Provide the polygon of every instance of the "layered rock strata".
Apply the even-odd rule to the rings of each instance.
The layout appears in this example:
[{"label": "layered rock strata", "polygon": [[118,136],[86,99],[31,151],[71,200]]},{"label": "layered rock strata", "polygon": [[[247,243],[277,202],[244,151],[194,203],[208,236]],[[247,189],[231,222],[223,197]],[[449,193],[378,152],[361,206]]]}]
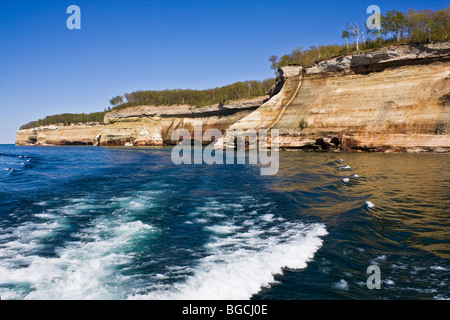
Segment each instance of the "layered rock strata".
[{"label": "layered rock strata", "polygon": [[[201,123],[203,131],[214,128],[224,133],[226,129],[279,129],[281,147],[311,150],[352,150],[361,151],[450,152],[450,42],[420,46],[406,45],[384,48],[365,53],[333,58],[319,63],[309,68],[298,66],[286,66],[281,69],[279,81],[268,96],[200,108],[189,106],[137,106],[107,113],[103,122],[68,126],[50,126],[18,131],[16,145],[91,145],[114,146],[134,145],[141,146],[175,144],[171,137],[175,129],[187,129],[193,135],[194,123]],[[225,138],[216,143],[217,148],[225,147]]]},{"label": "layered rock strata", "polygon": [[[280,134],[280,147],[285,148],[295,148],[313,150],[360,150],[365,151],[446,152],[450,151],[450,43],[434,45],[420,46],[402,46],[381,49],[366,54],[345,56],[324,61],[306,69],[298,66],[288,66],[281,69],[281,79],[284,83],[281,91],[255,111],[232,125],[229,129],[278,129]],[[218,147],[222,147],[223,141],[219,141]]]},{"label": "layered rock strata", "polygon": [[255,110],[267,100],[270,96],[264,96],[251,99],[244,99],[230,102],[224,105],[217,105],[198,108],[186,105],[180,106],[138,106],[110,112],[106,114],[103,123],[96,123],[73,125],[55,125],[23,130],[19,130],[16,139],[16,145],[90,145],[113,146],[157,146],[174,144],[178,142],[172,140],[172,133],[177,129],[187,129],[193,134],[195,123],[202,124],[203,130],[214,128],[224,132],[229,126]]}]

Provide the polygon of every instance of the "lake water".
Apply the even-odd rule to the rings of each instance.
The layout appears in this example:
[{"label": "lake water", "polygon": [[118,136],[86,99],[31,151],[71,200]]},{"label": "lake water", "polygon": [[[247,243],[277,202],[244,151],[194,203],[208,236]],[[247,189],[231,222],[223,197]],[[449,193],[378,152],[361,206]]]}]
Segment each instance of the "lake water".
[{"label": "lake water", "polygon": [[[0,149],[0,298],[5,299],[450,299],[450,154],[411,154],[280,152],[280,167],[277,175],[261,177],[258,165],[174,165],[171,160],[171,148],[29,147],[2,145]],[[367,268],[374,265],[380,269],[380,289],[369,289]]]}]

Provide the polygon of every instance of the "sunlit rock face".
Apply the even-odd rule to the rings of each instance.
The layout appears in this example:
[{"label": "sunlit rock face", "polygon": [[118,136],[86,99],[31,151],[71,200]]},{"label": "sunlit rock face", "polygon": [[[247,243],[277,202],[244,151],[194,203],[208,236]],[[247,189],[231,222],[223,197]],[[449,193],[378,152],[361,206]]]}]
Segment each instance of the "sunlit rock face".
[{"label": "sunlit rock face", "polygon": [[90,145],[113,146],[156,146],[174,144],[178,141],[172,141],[172,135],[175,129],[187,129],[193,136],[195,124],[201,124],[203,131],[213,128],[218,129],[224,132],[229,126],[253,111],[267,100],[270,96],[262,96],[257,98],[232,101],[224,105],[216,105],[199,108],[185,105],[181,106],[142,106],[130,107],[122,110],[106,113],[103,123],[98,123],[71,125],[55,125],[23,130],[19,130],[16,139],[16,145]]},{"label": "sunlit rock face", "polygon": [[[194,124],[201,124],[203,132],[209,129],[219,129],[223,134],[228,129],[278,129],[280,134],[280,147],[313,150],[331,150],[425,152],[450,152],[450,42],[420,46],[404,45],[374,50],[370,52],[338,57],[323,61],[309,68],[291,65],[281,68],[278,82],[267,96],[198,108],[186,105],[178,106],[137,106],[107,113],[103,122],[65,126],[57,125],[17,131],[16,145],[90,145],[113,146],[155,146],[177,144],[171,137],[175,129],[187,129],[193,137]],[[224,147],[225,138],[217,140],[216,147]]]},{"label": "sunlit rock face", "polygon": [[265,128],[280,129],[280,147],[314,150],[355,150],[368,151],[443,152],[450,151],[450,137],[448,132],[450,124],[450,47],[449,43],[424,46],[402,46],[381,49],[368,53],[331,59],[305,69],[299,66],[288,66],[281,69],[283,85],[282,90],[259,108],[230,127],[234,129]]}]

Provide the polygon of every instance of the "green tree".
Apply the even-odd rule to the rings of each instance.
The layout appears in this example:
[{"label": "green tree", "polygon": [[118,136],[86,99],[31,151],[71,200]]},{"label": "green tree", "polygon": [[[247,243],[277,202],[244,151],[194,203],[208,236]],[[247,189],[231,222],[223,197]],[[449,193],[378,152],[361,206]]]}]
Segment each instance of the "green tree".
[{"label": "green tree", "polygon": [[348,30],[344,30],[343,32],[342,30],[342,39],[346,39],[347,52],[349,49],[349,42],[350,34]]},{"label": "green tree", "polygon": [[[449,41],[450,33],[450,5],[447,8],[436,11],[428,10],[417,11],[412,9],[405,13],[394,10],[389,11],[386,15],[381,15],[381,29],[365,30],[363,38],[365,44],[363,50],[366,50],[391,45],[393,41],[388,41],[393,37],[397,42],[414,43],[420,43],[436,41]],[[294,49],[291,54],[283,55],[274,65],[278,68],[290,64],[302,65],[304,67],[309,67],[322,60],[339,55],[348,54],[355,50],[360,50],[359,41],[359,37],[363,34],[361,26],[357,23],[353,23],[347,25],[341,36],[342,38],[347,40],[347,46],[332,45],[322,46],[312,46],[306,50],[299,48]],[[354,37],[356,42],[354,47],[348,40],[350,37]]]},{"label": "green tree", "polygon": [[113,98],[109,101],[110,103],[113,107],[123,103],[123,97],[121,96],[117,96]]},{"label": "green tree", "polygon": [[275,74],[278,75],[277,68],[276,64],[278,59],[278,57],[279,56],[273,55],[268,58],[270,59],[268,59],[271,64],[270,68],[273,70],[274,70]]},{"label": "green tree", "polygon": [[401,42],[400,41],[403,36],[406,29],[407,29],[408,23],[406,16],[401,12],[397,11],[394,9],[395,10],[388,11],[385,16],[385,19],[383,19],[384,23],[384,27],[389,33],[391,32],[396,35],[395,36],[397,42]]}]

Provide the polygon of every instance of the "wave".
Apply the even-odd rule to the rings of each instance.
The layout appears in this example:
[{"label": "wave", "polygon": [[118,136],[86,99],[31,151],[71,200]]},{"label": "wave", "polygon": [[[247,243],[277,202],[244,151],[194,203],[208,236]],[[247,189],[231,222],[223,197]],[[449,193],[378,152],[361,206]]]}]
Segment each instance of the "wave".
[{"label": "wave", "polygon": [[5,178],[8,176],[12,176],[21,175],[24,169],[28,169],[33,167],[32,161],[32,157],[21,155],[2,153],[0,153],[0,178]]},{"label": "wave", "polygon": [[[113,215],[106,214],[106,206],[102,206],[91,199],[78,199],[72,204],[34,214],[34,219],[14,227],[0,228],[0,287],[0,295],[2,299],[107,299],[123,299],[124,291],[121,287],[131,278],[122,273],[122,267],[132,262],[135,242],[154,237],[158,231],[156,227],[135,219],[131,213],[133,205],[121,198],[116,198],[110,204]],[[60,243],[52,253],[46,253],[46,244],[62,233],[69,234],[71,239]],[[81,218],[88,216],[93,209],[104,213],[92,219],[85,225],[74,231],[73,224]]]},{"label": "wave", "polygon": [[202,207],[194,216],[198,216],[198,212],[204,212],[202,218],[196,218],[194,222],[204,224],[203,229],[210,233],[210,240],[205,245],[206,255],[198,261],[197,265],[190,269],[183,281],[165,285],[157,282],[144,294],[129,295],[128,299],[145,299],[176,300],[191,299],[210,300],[223,299],[227,300],[244,299],[249,299],[263,288],[269,286],[275,282],[275,276],[283,274],[283,268],[304,269],[322,244],[321,237],[327,234],[325,226],[320,223],[289,222],[282,218],[269,213],[257,214],[263,207],[261,206],[255,210],[237,212],[230,218],[218,222],[214,212],[225,209],[227,204],[209,203],[208,215]]},{"label": "wave", "polygon": [[24,155],[20,155],[5,153],[0,153],[0,156],[10,157],[21,158],[27,158],[29,157]]}]

